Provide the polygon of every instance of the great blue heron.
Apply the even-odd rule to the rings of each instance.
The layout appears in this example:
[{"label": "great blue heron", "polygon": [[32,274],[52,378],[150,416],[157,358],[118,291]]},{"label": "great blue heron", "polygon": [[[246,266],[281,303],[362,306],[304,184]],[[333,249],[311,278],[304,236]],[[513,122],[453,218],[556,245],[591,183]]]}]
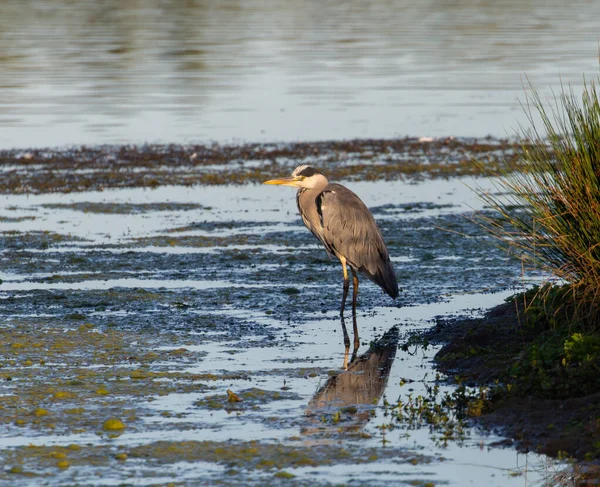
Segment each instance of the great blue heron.
[{"label": "great blue heron", "polygon": [[[347,265],[349,265],[353,276],[353,289],[352,310],[355,317],[359,282],[357,272],[361,273],[377,284],[390,296],[395,299],[398,295],[398,285],[394,269],[390,261],[388,250],[377,225],[372,215],[366,206],[356,194],[340,184],[329,183],[326,177],[311,166],[301,164],[293,172],[291,178],[268,180],[264,184],[292,186],[298,188],[297,203],[300,214],[306,226],[324,246],[329,256],[336,256],[342,264],[344,281],[340,315],[343,318],[345,304],[349,288]],[[354,319],[355,348],[359,345],[356,322]]]}]

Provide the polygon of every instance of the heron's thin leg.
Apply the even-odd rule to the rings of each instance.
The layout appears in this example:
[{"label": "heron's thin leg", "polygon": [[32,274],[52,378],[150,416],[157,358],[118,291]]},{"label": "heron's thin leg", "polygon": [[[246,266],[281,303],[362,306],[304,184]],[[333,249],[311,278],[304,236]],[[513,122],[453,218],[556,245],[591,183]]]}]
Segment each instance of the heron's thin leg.
[{"label": "heron's thin leg", "polygon": [[356,315],[354,312],[353,317],[353,326],[354,340],[354,344],[353,357],[355,356],[358,349],[360,345],[360,342],[358,333],[358,329]]},{"label": "heron's thin leg", "polygon": [[359,281],[355,271],[351,266],[353,278],[353,297],[352,301],[353,321],[354,343],[354,355],[359,347],[360,343],[358,332],[358,329],[356,317],[356,307]]},{"label": "heron's thin leg", "polygon": [[343,316],[341,318],[341,322],[344,338],[345,353],[344,354],[344,361],[343,366],[344,370],[347,370],[348,366],[348,362],[349,352],[350,342],[347,330]]},{"label": "heron's thin leg", "polygon": [[349,337],[345,323],[345,321],[343,317],[341,319],[341,324],[343,332],[344,344],[347,349],[349,348],[350,342]]},{"label": "heron's thin leg", "polygon": [[344,354],[343,369],[346,370],[348,369],[349,361],[349,347],[346,347],[345,350]]},{"label": "heron's thin leg", "polygon": [[343,318],[344,309],[347,296],[349,288],[349,280],[347,271],[346,260],[344,257],[340,257],[341,264],[342,264],[344,279],[343,292],[343,296],[342,298],[340,315]]},{"label": "heron's thin leg", "polygon": [[354,347],[353,350],[352,355],[349,361],[349,364],[352,364],[357,358],[358,346],[355,341]]},{"label": "heron's thin leg", "polygon": [[351,268],[351,269],[353,277],[353,290],[352,309],[354,315],[356,312],[356,307],[358,291],[359,281],[356,273],[352,267]]}]

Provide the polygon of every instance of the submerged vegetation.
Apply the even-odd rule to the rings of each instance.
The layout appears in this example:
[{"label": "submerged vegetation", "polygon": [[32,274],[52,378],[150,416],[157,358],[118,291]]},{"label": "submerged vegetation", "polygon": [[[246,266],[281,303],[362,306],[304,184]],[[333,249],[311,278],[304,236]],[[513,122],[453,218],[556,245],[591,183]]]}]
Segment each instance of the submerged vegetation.
[{"label": "submerged vegetation", "polygon": [[441,378],[438,373],[434,384],[425,386],[425,394],[421,395],[407,394],[404,400],[401,398],[395,403],[384,402],[385,413],[394,421],[381,427],[387,429],[394,429],[398,423],[408,430],[428,427],[433,440],[438,444],[445,447],[450,442],[462,443],[469,435],[470,418],[481,416],[489,404],[490,389],[486,386],[475,388],[468,387],[461,383],[450,392],[443,392],[440,387]]}]

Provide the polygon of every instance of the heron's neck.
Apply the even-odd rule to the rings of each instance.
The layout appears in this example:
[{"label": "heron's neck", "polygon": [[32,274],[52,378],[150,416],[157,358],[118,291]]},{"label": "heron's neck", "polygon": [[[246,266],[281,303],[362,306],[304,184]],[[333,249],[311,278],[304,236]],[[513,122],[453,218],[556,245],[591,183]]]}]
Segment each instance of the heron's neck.
[{"label": "heron's neck", "polygon": [[314,192],[317,194],[323,191],[327,186],[329,184],[327,178],[319,174],[318,177],[313,177],[310,182],[310,186],[305,186],[298,189],[298,195],[306,192]]},{"label": "heron's neck", "polygon": [[297,193],[297,197],[299,197],[302,195],[308,196],[312,194],[316,199],[316,196],[320,193],[321,193],[324,188],[299,188]]}]

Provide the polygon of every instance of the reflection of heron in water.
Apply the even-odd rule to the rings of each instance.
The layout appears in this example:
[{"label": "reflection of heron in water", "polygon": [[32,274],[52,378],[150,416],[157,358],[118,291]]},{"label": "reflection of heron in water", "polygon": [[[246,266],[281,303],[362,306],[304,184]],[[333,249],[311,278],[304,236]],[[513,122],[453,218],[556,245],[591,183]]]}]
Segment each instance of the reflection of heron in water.
[{"label": "reflection of heron in water", "polygon": [[[348,420],[346,429],[355,429],[370,419],[373,411],[385,389],[398,346],[399,336],[398,328],[394,326],[379,339],[372,343],[368,351],[361,356],[352,360],[345,371],[330,377],[327,381],[315,394],[306,409],[306,415],[311,416],[317,416],[331,414],[344,414],[343,420]],[[324,430],[328,428],[320,425],[316,430],[308,429],[303,433],[310,434]],[[335,421],[336,430],[344,424]]]},{"label": "reflection of heron in water", "polygon": [[[306,226],[324,246],[330,256],[336,256],[342,264],[344,283],[340,314],[342,318],[349,287],[349,279],[347,269],[349,264],[353,279],[353,288],[352,311],[356,315],[356,303],[358,292],[358,271],[377,284],[390,296],[395,299],[398,295],[398,285],[394,269],[390,261],[388,250],[374,218],[366,206],[356,194],[340,184],[330,183],[324,175],[308,165],[301,165],[294,170],[291,178],[268,180],[265,184],[285,185],[298,188],[297,203],[300,214]],[[354,319],[354,349],[359,347],[359,339],[356,321]],[[344,322],[342,321],[345,345],[349,349],[349,340]]]}]

